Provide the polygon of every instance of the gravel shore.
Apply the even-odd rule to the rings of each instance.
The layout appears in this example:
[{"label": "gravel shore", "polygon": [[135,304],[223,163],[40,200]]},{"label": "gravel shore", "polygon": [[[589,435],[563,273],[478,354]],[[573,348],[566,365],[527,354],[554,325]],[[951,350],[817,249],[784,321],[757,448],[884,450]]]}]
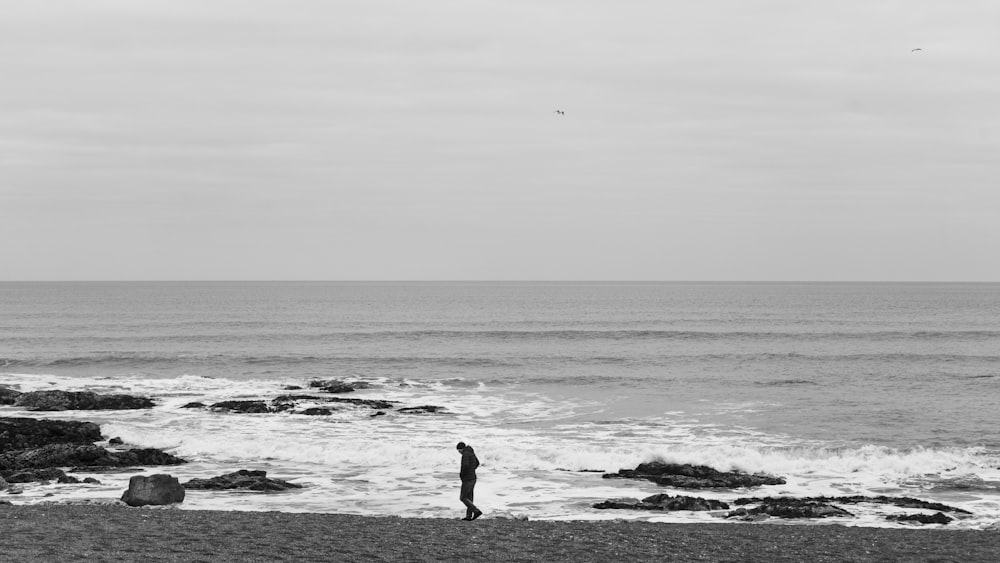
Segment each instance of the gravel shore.
[{"label": "gravel shore", "polygon": [[475,521],[270,512],[194,511],[171,509],[137,509],[114,505],[0,505],[0,551],[5,561],[297,561],[574,561],[578,562],[635,561],[926,561],[985,562],[1000,559],[1000,532],[935,529],[899,529],[853,528],[834,525],[721,524],[667,524],[615,521],[522,521],[485,518]]}]

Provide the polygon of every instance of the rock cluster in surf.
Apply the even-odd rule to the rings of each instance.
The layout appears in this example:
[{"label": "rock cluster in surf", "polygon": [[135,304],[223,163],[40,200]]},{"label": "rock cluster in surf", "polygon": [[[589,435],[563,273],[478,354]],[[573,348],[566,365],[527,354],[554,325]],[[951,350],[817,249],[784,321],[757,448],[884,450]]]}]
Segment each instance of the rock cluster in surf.
[{"label": "rock cluster in surf", "polygon": [[655,461],[641,464],[634,469],[621,469],[616,473],[609,473],[601,476],[606,479],[634,479],[651,481],[659,485],[689,489],[720,488],[738,488],[785,484],[784,478],[760,474],[751,474],[735,471],[719,471],[708,466],[670,463]]}]

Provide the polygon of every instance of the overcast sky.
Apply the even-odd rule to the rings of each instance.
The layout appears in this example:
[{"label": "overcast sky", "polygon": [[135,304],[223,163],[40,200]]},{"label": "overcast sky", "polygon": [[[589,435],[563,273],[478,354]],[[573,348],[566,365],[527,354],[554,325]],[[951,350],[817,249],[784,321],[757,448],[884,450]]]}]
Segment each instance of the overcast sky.
[{"label": "overcast sky", "polygon": [[700,3],[653,0],[88,0],[0,1],[0,280],[166,279],[757,280],[927,280],[1000,281],[1000,5],[996,0],[706,0]]}]

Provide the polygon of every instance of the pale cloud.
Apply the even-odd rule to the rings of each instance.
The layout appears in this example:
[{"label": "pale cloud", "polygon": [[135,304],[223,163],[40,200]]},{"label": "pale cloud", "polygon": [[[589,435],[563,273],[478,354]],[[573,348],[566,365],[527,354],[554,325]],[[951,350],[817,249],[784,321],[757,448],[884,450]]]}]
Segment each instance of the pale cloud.
[{"label": "pale cloud", "polygon": [[403,0],[261,2],[123,1],[5,2],[0,40],[0,240],[4,279],[287,279],[1000,279],[1000,268],[986,260],[1000,236],[998,183],[1000,138],[1000,38],[990,23],[1000,21],[1000,5],[990,2],[815,2],[723,0],[682,4],[664,2]]}]

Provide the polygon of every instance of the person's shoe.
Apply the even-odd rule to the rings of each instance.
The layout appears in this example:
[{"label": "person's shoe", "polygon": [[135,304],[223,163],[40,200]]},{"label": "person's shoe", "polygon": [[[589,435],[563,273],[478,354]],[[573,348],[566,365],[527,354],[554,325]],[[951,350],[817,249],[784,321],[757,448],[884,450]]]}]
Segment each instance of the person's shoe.
[{"label": "person's shoe", "polygon": [[478,518],[483,515],[482,511],[476,511],[471,518],[471,520],[474,520]]}]

